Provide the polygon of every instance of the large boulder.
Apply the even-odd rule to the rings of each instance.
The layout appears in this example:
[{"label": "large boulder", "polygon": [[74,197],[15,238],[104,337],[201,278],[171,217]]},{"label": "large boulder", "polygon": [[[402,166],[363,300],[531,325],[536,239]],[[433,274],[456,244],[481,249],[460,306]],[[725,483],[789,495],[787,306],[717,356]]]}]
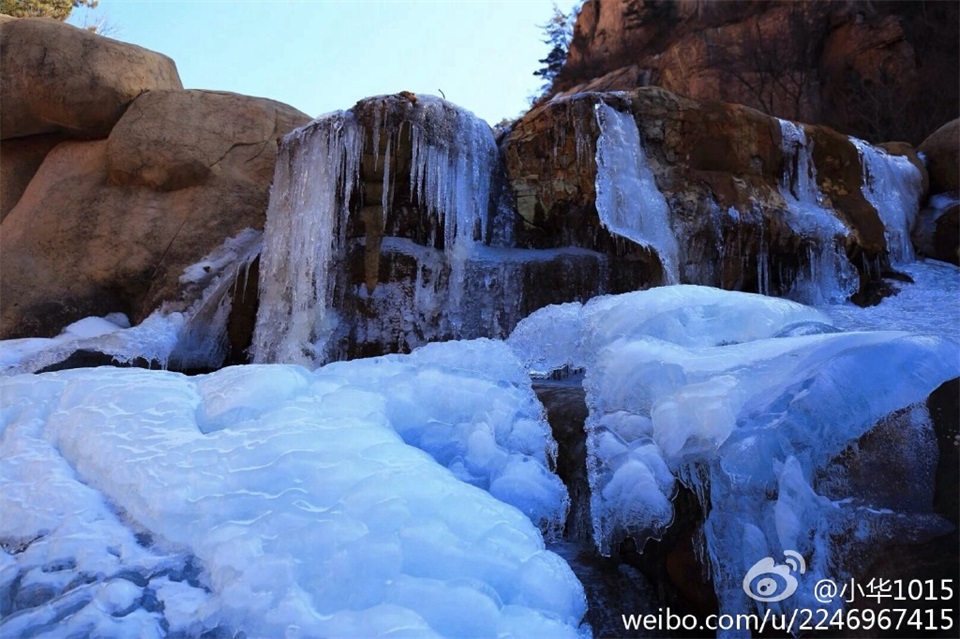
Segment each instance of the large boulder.
[{"label": "large boulder", "polygon": [[931,193],[939,193],[960,190],[960,117],[943,125],[923,141],[918,148],[926,156],[930,175],[930,185]]},{"label": "large boulder", "polygon": [[161,91],[138,97],[107,140],[62,143],[49,153],[21,198],[0,227],[0,285],[5,299],[0,312],[0,336],[56,335],[64,325],[88,315],[125,312],[137,323],[165,301],[171,310],[183,308],[193,300],[184,299],[180,277],[185,267],[196,263],[245,228],[262,228],[277,150],[276,139],[294,127],[309,122],[309,117],[283,104],[264,99],[199,91]]},{"label": "large boulder", "polygon": [[156,89],[181,89],[182,85],[174,62],[166,56],[132,45],[116,41],[52,19],[26,18],[5,20],[0,25],[0,92],[3,96],[3,108],[0,112],[0,135],[4,139],[56,132],[83,138],[101,138],[107,135],[132,101],[144,92]]},{"label": "large boulder", "polygon": [[150,91],[134,101],[110,134],[107,147],[108,173],[112,182],[117,185],[145,187],[158,191],[171,191],[203,184],[216,177],[238,180],[252,180],[260,184],[269,183],[273,176],[277,139],[285,133],[309,121],[308,116],[279,102],[224,92],[194,90],[184,91]]}]

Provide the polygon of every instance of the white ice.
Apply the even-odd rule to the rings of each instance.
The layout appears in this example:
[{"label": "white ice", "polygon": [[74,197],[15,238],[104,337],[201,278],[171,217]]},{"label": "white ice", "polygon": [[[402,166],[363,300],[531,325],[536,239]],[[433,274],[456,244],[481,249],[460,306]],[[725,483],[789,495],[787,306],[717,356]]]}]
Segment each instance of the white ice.
[{"label": "white ice", "polygon": [[[577,636],[585,605],[582,588],[564,561],[546,550],[541,533],[524,513],[490,495],[513,501],[537,515],[541,503],[556,516],[562,485],[546,468],[554,446],[523,371],[501,343],[435,345],[409,357],[385,358],[310,372],[297,366],[244,366],[192,378],[161,371],[102,368],[3,378],[0,471],[2,477],[0,590],[14,597],[0,624],[2,635],[161,637],[163,628],[189,635],[244,632],[249,636],[476,636]],[[459,480],[465,470],[490,492]],[[402,436],[416,441],[427,453],[403,442]]]},{"label": "white ice", "polygon": [[52,338],[25,338],[0,341],[0,375],[10,375],[38,371],[64,360],[77,351],[84,350],[102,353],[110,356],[119,363],[127,363],[139,358],[165,366],[178,343],[185,319],[182,313],[164,313],[158,310],[140,324],[131,328],[128,318],[120,313],[110,314],[102,318],[90,317],[82,319],[64,328],[60,335]]}]

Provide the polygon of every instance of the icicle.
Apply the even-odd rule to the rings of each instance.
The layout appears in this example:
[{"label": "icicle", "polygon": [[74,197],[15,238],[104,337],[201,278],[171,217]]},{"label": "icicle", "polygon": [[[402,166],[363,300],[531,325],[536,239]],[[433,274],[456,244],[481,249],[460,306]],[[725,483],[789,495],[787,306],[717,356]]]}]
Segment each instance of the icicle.
[{"label": "icicle", "polygon": [[392,139],[388,136],[384,158],[384,164],[382,188],[382,219],[383,229],[387,228],[388,215],[391,202],[390,191],[390,175],[391,145]]},{"label": "icicle", "polygon": [[597,165],[596,190],[596,205],[601,222],[611,233],[656,251],[662,263],[666,284],[679,283],[678,245],[670,223],[670,212],[665,199],[657,188],[653,174],[648,165],[636,124],[631,114],[619,112],[600,101],[595,108],[600,135],[597,141],[596,161]]},{"label": "icicle", "polygon": [[378,164],[380,145],[380,134],[382,126],[382,116],[384,108],[382,104],[374,108],[374,117],[372,135],[372,151],[374,158],[374,171],[378,171]]}]

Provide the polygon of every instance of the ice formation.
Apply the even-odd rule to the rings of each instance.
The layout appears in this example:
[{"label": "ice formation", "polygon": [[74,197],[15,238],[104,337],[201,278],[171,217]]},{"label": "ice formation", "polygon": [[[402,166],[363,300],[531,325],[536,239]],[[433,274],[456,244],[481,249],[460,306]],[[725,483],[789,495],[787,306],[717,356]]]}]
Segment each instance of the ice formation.
[{"label": "ice formation", "polygon": [[[194,377],[160,371],[101,368],[3,378],[2,383],[0,530],[0,634],[7,636],[53,636],[158,637],[167,634],[233,636],[469,636],[577,636],[585,605],[582,588],[564,561],[546,549],[540,532],[521,511],[490,496],[494,494],[536,514],[542,503],[554,513],[563,500],[558,480],[545,469],[552,444],[523,371],[500,343],[439,344],[415,355],[349,363],[313,372],[294,366],[243,366]],[[457,479],[466,473],[490,493]]]},{"label": "ice formation", "polygon": [[347,217],[358,175],[363,142],[363,133],[350,112],[335,112],[288,134],[280,147],[264,230],[264,243],[260,264],[260,302],[253,346],[254,361],[313,364],[323,359],[327,340],[336,323],[332,310],[335,263],[345,243]]},{"label": "ice formation", "polygon": [[502,501],[517,507],[552,538],[560,537],[569,502],[564,484],[549,470],[555,467],[557,446],[525,371],[508,347],[502,341],[480,340],[430,344],[407,355],[389,355],[372,359],[330,364],[323,371],[339,375],[356,387],[371,390],[389,388],[385,406],[386,415],[405,442],[426,451],[462,481],[483,488]]},{"label": "ice formation", "polygon": [[[385,105],[375,106],[373,129],[367,132],[352,111],[333,113],[289,134],[282,145],[268,211],[261,267],[261,309],[257,322],[253,350],[256,362],[286,362],[315,366],[331,357],[329,341],[338,324],[335,309],[335,264],[345,257],[347,218],[358,203],[354,192],[359,186],[362,154],[370,151],[378,163],[382,137],[387,149],[399,147],[399,136],[409,134],[411,143],[409,190],[428,216],[435,217],[443,233],[442,244],[451,268],[446,321],[458,327],[466,263],[474,243],[488,238],[492,208],[491,182],[498,155],[492,132],[487,124],[470,113],[437,98],[419,95],[396,129],[387,129]],[[383,228],[387,224],[391,201],[390,153],[385,154],[381,200]]]},{"label": "ice formation", "polygon": [[675,234],[670,224],[669,208],[664,197],[658,189],[652,172],[648,165],[638,129],[632,114],[618,111],[601,101],[595,107],[600,133],[596,145],[596,206],[601,222],[610,232],[656,251],[662,263],[666,284],[679,283],[679,251]]},{"label": "ice formation", "polygon": [[851,136],[850,140],[859,151],[863,170],[863,195],[876,210],[883,224],[887,248],[892,262],[898,264],[912,262],[915,256],[911,236],[920,204],[922,187],[920,171],[906,157],[893,155]]},{"label": "ice formation", "polygon": [[812,141],[808,141],[803,125],[779,119],[782,135],[782,146],[787,165],[779,190],[787,205],[786,220],[792,230],[808,240],[806,255],[805,271],[797,274],[787,296],[803,303],[816,304],[844,301],[859,289],[858,273],[845,255],[844,238],[849,235],[849,229],[828,209],[822,206],[823,197],[817,186],[815,168],[812,157]]},{"label": "ice formation", "polygon": [[262,232],[248,228],[242,231],[196,263],[187,267],[179,279],[184,288],[184,296],[197,300],[183,314],[185,319],[178,336],[176,345],[169,356],[171,365],[181,370],[192,369],[215,369],[223,365],[228,351],[227,327],[235,296],[241,300],[246,291],[251,264],[260,254],[262,247]]},{"label": "ice formation", "polygon": [[25,338],[0,341],[0,374],[8,375],[35,372],[63,361],[78,351],[91,351],[111,356],[117,363],[129,363],[139,358],[162,367],[166,366],[172,353],[177,346],[185,319],[182,313],[165,314],[158,310],[136,326],[131,327],[128,318],[120,313],[111,314],[102,318],[90,317],[82,319],[64,328],[60,335],[52,338]]},{"label": "ice formation", "polygon": [[[752,606],[740,584],[748,568],[762,557],[796,549],[808,559],[801,595],[788,605],[816,609],[812,586],[818,579],[842,576],[832,572],[839,558],[831,556],[831,534],[843,535],[852,520],[872,521],[868,528],[883,528],[885,515],[850,500],[832,501],[815,493],[812,480],[841,450],[891,413],[924,401],[937,386],[960,373],[955,342],[900,332],[840,333],[823,313],[790,301],[686,285],[663,288],[542,309],[522,322],[507,341],[531,370],[541,373],[566,366],[586,369],[584,383],[590,413],[586,424],[594,542],[606,554],[625,536],[642,542],[670,524],[676,479],[697,493],[709,515],[705,525],[706,545],[722,610],[740,612]],[[930,428],[920,407],[908,426],[923,440]]]}]

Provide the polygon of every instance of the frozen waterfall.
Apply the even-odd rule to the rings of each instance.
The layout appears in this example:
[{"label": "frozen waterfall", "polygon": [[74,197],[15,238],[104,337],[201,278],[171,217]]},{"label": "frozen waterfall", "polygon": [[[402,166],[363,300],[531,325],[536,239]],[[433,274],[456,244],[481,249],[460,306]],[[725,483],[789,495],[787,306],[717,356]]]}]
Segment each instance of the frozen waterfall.
[{"label": "frozen waterfall", "polygon": [[[409,194],[442,231],[442,237],[431,237],[433,245],[442,245],[451,267],[449,291],[445,304],[455,324],[464,284],[464,269],[474,243],[483,241],[489,234],[492,172],[499,157],[490,127],[470,113],[437,98],[417,96],[398,119],[385,103],[359,103],[354,110],[327,115],[287,136],[278,159],[273,191],[267,214],[264,248],[261,259],[261,301],[253,347],[255,362],[285,362],[315,366],[331,357],[329,341],[339,322],[335,308],[338,294],[335,265],[343,264],[351,215],[363,208],[363,181],[372,177],[364,174],[363,154],[372,154],[374,172],[382,171],[379,220],[365,216],[367,242],[382,235],[389,219],[397,177],[392,162],[408,162],[406,157],[394,159],[403,143],[409,143]],[[358,109],[375,104],[372,124],[359,118]],[[385,148],[380,169],[381,142]]]},{"label": "frozen waterfall", "polygon": [[656,251],[662,263],[666,285],[679,283],[679,251],[676,236],[670,224],[670,212],[666,200],[657,187],[653,173],[649,167],[636,123],[632,114],[618,111],[600,101],[595,106],[596,117],[601,132],[597,142],[596,208],[603,226],[614,234]]},{"label": "frozen waterfall", "polygon": [[858,273],[845,255],[844,240],[849,234],[849,229],[829,210],[822,205],[823,197],[817,186],[816,171],[812,157],[813,142],[808,140],[803,125],[780,119],[783,152],[787,162],[781,183],[780,192],[786,203],[786,220],[791,229],[807,240],[805,271],[796,274],[796,278],[786,296],[804,303],[815,304],[844,301],[859,289]]}]

